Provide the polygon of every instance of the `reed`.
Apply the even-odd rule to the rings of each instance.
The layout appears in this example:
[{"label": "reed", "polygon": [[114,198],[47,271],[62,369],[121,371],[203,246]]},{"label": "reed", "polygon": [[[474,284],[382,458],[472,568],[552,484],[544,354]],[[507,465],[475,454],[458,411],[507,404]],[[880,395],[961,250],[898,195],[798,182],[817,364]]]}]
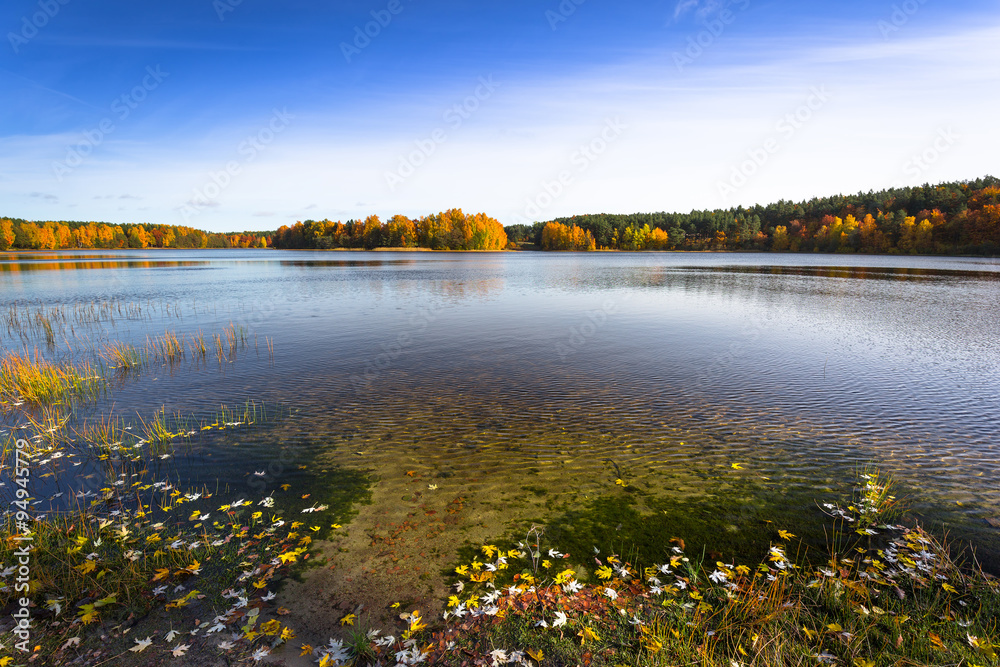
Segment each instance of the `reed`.
[{"label": "reed", "polygon": [[105,346],[101,356],[110,364],[112,369],[122,372],[127,372],[139,370],[142,366],[145,360],[145,353],[126,343],[117,342]]},{"label": "reed", "polygon": [[220,365],[226,358],[223,343],[223,338],[218,334],[213,334],[214,345],[216,352],[216,356]]},{"label": "reed", "polygon": [[198,357],[200,356],[203,360],[206,357],[207,349],[204,336],[199,330],[198,334],[193,336],[189,341],[189,346],[193,356]]},{"label": "reed", "polygon": [[147,339],[147,350],[151,351],[154,358],[161,362],[171,365],[173,365],[184,359],[184,344],[176,335],[170,332],[166,332],[163,336],[151,339]]},{"label": "reed", "polygon": [[93,367],[86,363],[76,366],[68,364],[56,365],[45,360],[36,349],[33,358],[26,352],[22,354],[11,354],[0,360],[0,399],[10,404],[28,403],[33,406],[52,403],[73,396],[86,396],[95,393],[100,379]]},{"label": "reed", "polygon": [[[169,443],[175,438],[182,435],[186,432],[182,429],[175,431],[168,426],[165,409],[161,409],[155,413],[148,422],[139,417],[140,423],[142,427],[143,439],[149,443],[152,451],[158,451],[158,453],[163,453],[163,446]],[[180,420],[180,416],[175,416],[175,422],[174,426],[177,427]]]}]

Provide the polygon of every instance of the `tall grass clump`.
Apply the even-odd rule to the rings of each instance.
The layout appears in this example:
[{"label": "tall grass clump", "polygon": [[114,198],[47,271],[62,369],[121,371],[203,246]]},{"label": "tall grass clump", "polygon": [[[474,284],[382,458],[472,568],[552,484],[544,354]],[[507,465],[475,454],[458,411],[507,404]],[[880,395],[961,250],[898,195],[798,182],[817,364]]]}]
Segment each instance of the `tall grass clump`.
[{"label": "tall grass clump", "polygon": [[33,359],[29,352],[10,354],[0,359],[0,400],[10,404],[26,403],[33,406],[45,405],[73,397],[92,395],[97,389],[100,378],[94,369],[87,363],[77,366],[69,364],[54,364],[47,361],[35,350]]},{"label": "tall grass clump", "polygon": [[193,357],[205,359],[207,351],[204,335],[199,331],[197,335],[193,335],[189,341],[189,345]]},{"label": "tall grass clump", "polygon": [[142,366],[146,357],[143,352],[128,344],[120,342],[113,343],[105,345],[101,357],[110,364],[112,369],[124,373],[139,370]]},{"label": "tall grass clump", "polygon": [[163,336],[151,339],[147,339],[147,350],[150,350],[154,358],[165,364],[172,365],[184,359],[184,344],[176,335],[170,332],[166,332]]}]

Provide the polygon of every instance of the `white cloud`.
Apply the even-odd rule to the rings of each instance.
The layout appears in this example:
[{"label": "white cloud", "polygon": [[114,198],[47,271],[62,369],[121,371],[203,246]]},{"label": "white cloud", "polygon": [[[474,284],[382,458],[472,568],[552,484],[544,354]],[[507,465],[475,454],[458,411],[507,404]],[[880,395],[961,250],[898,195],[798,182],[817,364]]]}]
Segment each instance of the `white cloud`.
[{"label": "white cloud", "polygon": [[[674,20],[677,20],[684,15],[693,11],[695,15],[698,19],[703,20],[707,17],[720,11],[729,4],[732,4],[732,0],[728,2],[721,0],[679,0],[675,8],[674,15]],[[748,0],[739,0],[745,4]]]}]

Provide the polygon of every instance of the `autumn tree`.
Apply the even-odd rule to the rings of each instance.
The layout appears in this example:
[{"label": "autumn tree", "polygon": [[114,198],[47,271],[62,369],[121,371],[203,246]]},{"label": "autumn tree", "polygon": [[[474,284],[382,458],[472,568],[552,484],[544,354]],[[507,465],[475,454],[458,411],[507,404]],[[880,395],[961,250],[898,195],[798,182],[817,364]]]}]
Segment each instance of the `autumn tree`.
[{"label": "autumn tree", "polygon": [[900,236],[897,245],[898,250],[904,253],[916,253],[916,218],[913,216],[906,217],[900,228]]},{"label": "autumn tree", "polygon": [[15,236],[13,222],[9,219],[2,219],[0,222],[0,251],[5,251],[10,249],[13,247],[15,240]]},{"label": "autumn tree", "polygon": [[870,253],[882,253],[888,250],[888,241],[884,233],[879,229],[876,221],[871,214],[867,214],[858,227],[860,239],[860,251]]},{"label": "autumn tree", "polygon": [[140,225],[136,225],[129,229],[127,235],[127,243],[128,247],[138,249],[146,249],[149,245],[149,236],[144,227]]},{"label": "autumn tree", "polygon": [[390,247],[413,247],[417,245],[418,238],[416,224],[406,216],[396,214],[387,222],[384,235],[386,244]]},{"label": "autumn tree", "polygon": [[546,224],[542,231],[541,246],[543,250],[586,251],[596,250],[595,240],[589,231],[575,225],[567,226],[560,223],[552,222]]},{"label": "autumn tree", "polygon": [[786,226],[777,226],[772,236],[772,250],[777,251],[785,251],[789,249],[790,242],[789,239]]}]

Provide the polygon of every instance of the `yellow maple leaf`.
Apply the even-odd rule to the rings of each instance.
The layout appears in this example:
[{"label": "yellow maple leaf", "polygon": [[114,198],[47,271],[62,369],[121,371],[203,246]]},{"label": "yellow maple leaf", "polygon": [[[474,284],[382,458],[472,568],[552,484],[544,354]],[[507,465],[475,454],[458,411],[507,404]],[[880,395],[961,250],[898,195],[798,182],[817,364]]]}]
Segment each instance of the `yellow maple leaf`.
[{"label": "yellow maple leaf", "polygon": [[340,623],[342,626],[346,625],[353,626],[356,618],[356,615],[352,613],[346,615],[340,619]]},{"label": "yellow maple leaf", "polygon": [[98,613],[95,608],[95,605],[91,604],[81,605],[81,610],[78,614],[79,618],[85,625],[96,621],[98,617]]},{"label": "yellow maple leaf", "polygon": [[75,566],[81,573],[85,575],[91,572],[96,569],[96,564],[92,561],[87,560],[82,565]]},{"label": "yellow maple leaf", "polygon": [[276,635],[280,632],[281,624],[279,620],[273,619],[260,625],[260,632],[265,635]]},{"label": "yellow maple leaf", "polygon": [[577,633],[580,638],[581,636],[581,645],[584,645],[588,638],[593,641],[600,641],[600,637],[595,631],[588,627],[585,627]]},{"label": "yellow maple leaf", "polygon": [[426,628],[428,626],[424,623],[419,611],[420,610],[416,610],[411,613],[409,620],[411,632],[416,632]]}]

